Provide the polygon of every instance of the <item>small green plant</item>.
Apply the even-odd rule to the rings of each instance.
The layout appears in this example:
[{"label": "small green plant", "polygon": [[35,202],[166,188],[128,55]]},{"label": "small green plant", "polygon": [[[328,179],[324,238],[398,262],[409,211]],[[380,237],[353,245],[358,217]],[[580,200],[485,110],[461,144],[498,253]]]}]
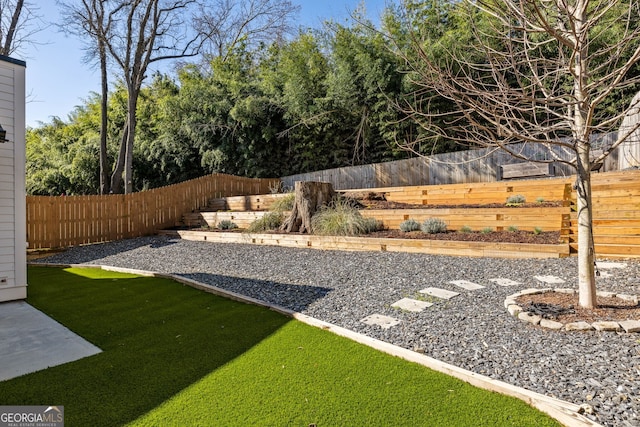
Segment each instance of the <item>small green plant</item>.
[{"label": "small green plant", "polygon": [[350,205],[349,200],[338,198],[330,205],[322,207],[311,219],[311,226],[314,234],[327,235],[338,235],[349,236],[369,233],[374,224],[370,219],[364,218],[357,209]]},{"label": "small green plant", "polygon": [[493,231],[494,230],[490,227],[486,227],[481,230],[481,233],[486,234],[492,233]]},{"label": "small green plant", "polygon": [[543,231],[544,230],[540,227],[534,227],[534,230],[533,231],[534,235],[538,235],[542,233]]},{"label": "small green plant", "polygon": [[541,203],[545,202],[545,199],[542,197],[538,197],[536,200],[537,203]]},{"label": "small green plant", "polygon": [[217,224],[217,228],[221,230],[229,230],[238,228],[237,224],[229,220],[222,220]]},{"label": "small green plant", "polygon": [[428,234],[445,233],[447,229],[447,225],[442,219],[433,217],[435,218],[429,218],[424,221],[421,226],[421,230]]},{"label": "small green plant", "polygon": [[466,225],[465,225],[461,227],[460,232],[465,233],[471,233],[473,231],[471,227]]},{"label": "small green plant", "polygon": [[507,231],[512,232],[516,232],[520,229],[517,226],[513,225],[512,225],[507,228]]},{"label": "small green plant", "polygon": [[271,206],[269,210],[275,212],[283,212],[292,210],[295,202],[295,193],[291,192],[282,197],[277,199]]},{"label": "small green plant", "polygon": [[527,201],[524,195],[519,194],[517,195],[513,195],[508,197],[506,202],[506,206],[518,206],[523,204]]},{"label": "small green plant", "polygon": [[410,232],[420,230],[421,226],[420,227],[420,223],[413,219],[407,219],[400,223],[399,228],[402,232]]},{"label": "small green plant", "polygon": [[371,217],[365,217],[364,219],[365,233],[370,233],[379,231],[383,229],[383,225],[382,221],[376,219]]},{"label": "small green plant", "polygon": [[255,232],[268,231],[278,229],[282,225],[283,219],[283,214],[279,212],[268,212],[258,219],[251,223],[247,229],[248,232]]}]

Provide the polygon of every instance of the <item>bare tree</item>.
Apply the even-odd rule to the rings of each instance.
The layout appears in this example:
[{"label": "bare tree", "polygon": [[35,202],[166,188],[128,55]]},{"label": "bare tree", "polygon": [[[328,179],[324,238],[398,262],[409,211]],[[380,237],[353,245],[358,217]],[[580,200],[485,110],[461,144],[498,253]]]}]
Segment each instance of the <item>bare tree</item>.
[{"label": "bare tree", "polygon": [[[108,63],[107,40],[110,36],[111,30],[120,12],[129,2],[125,1],[118,3],[107,0],[81,0],[77,3],[61,2],[63,16],[68,17],[66,25],[61,25],[62,30],[82,38],[86,43],[86,61],[91,62],[97,60],[99,64],[101,80],[101,114],[100,137],[100,194],[107,194],[111,191],[110,170],[107,152],[108,108]],[[85,35],[90,35],[89,39],[84,38]]]},{"label": "bare tree", "polygon": [[38,8],[30,2],[23,0],[0,0],[0,55],[10,56],[18,52],[27,44],[34,43],[33,36],[43,28],[41,17],[37,12]]},{"label": "bare tree", "polygon": [[202,38],[200,34],[190,32],[190,8],[198,4],[196,0],[129,0],[122,9],[122,20],[118,21],[105,41],[110,56],[120,69],[122,78],[126,86],[128,95],[127,116],[123,130],[119,155],[111,179],[111,189],[114,193],[120,188],[123,175],[125,194],[133,191],[133,151],[137,120],[136,113],[139,95],[150,64],[161,61],[196,56],[200,51]]},{"label": "bare tree", "polygon": [[[574,153],[573,160],[549,159],[570,164],[576,169],[578,223],[579,295],[580,306],[591,308],[596,306],[596,297],[590,173],[593,166],[624,141],[637,127],[619,133],[615,142],[599,155],[592,156],[592,136],[615,130],[629,110],[638,107],[633,105],[613,111],[604,107],[624,91],[640,82],[638,74],[631,73],[640,60],[639,3],[634,0],[503,0],[466,0],[456,5],[465,15],[469,28],[469,46],[461,50],[438,46],[445,54],[436,59],[420,40],[413,39],[411,56],[404,56],[417,90],[414,94],[414,102],[404,103],[403,108],[411,118],[421,125],[428,137],[436,139],[444,138],[475,146],[497,146],[522,159],[523,153],[513,149],[511,143],[522,142],[548,148],[557,147]],[[448,111],[435,111],[430,105],[442,105],[442,98],[449,102]]]},{"label": "bare tree", "polygon": [[201,6],[196,22],[197,29],[206,37],[212,55],[225,59],[241,39],[252,45],[267,43],[281,39],[291,30],[290,23],[291,18],[299,11],[300,6],[295,6],[288,0],[246,0],[242,1],[230,0],[214,0],[212,5]]}]

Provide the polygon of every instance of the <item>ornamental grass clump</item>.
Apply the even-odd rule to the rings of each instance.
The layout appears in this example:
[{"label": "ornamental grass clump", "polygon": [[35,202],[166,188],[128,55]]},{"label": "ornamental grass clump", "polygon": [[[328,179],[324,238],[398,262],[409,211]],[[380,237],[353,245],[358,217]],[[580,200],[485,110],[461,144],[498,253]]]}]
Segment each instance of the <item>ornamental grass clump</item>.
[{"label": "ornamental grass clump", "polygon": [[431,234],[443,233],[447,231],[447,226],[445,222],[439,218],[428,218],[421,224],[421,229],[424,233]]},{"label": "ornamental grass clump", "polygon": [[372,228],[379,229],[379,223],[374,219],[364,218],[356,208],[350,206],[349,202],[343,199],[337,199],[330,205],[322,207],[311,219],[311,226],[314,234],[325,235],[335,235],[350,236],[364,234],[373,231]]},{"label": "ornamental grass clump", "polygon": [[282,213],[278,212],[268,212],[258,219],[251,223],[247,229],[248,232],[258,232],[275,230],[279,228],[282,224],[284,218]]},{"label": "ornamental grass clump", "polygon": [[400,223],[399,227],[402,232],[410,232],[417,231],[421,229],[420,223],[413,219],[408,219]]},{"label": "ornamental grass clump", "polygon": [[277,199],[271,206],[269,210],[275,212],[284,212],[292,210],[295,202],[295,193],[291,192],[282,197]]}]

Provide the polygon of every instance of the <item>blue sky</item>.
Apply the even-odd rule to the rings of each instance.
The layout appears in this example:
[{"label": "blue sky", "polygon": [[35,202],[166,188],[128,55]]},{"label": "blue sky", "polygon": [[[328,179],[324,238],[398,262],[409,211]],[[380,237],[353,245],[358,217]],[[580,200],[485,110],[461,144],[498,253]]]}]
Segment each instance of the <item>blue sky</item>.
[{"label": "blue sky", "polygon": [[[83,62],[83,53],[80,41],[72,37],[63,36],[54,25],[47,29],[35,35],[34,39],[38,42],[37,46],[29,47],[24,55],[14,55],[20,59],[24,59],[27,63],[26,85],[27,97],[26,114],[27,126],[36,127],[39,122],[48,123],[54,115],[66,121],[69,113],[93,91],[99,92],[99,72]],[[297,24],[304,27],[319,27],[324,20],[332,19],[338,22],[343,22],[348,19],[350,13],[363,2],[369,18],[375,21],[382,13],[386,4],[395,3],[395,0],[293,0],[293,3],[302,6]],[[59,15],[55,0],[39,1],[40,14],[48,21],[59,23]]]}]

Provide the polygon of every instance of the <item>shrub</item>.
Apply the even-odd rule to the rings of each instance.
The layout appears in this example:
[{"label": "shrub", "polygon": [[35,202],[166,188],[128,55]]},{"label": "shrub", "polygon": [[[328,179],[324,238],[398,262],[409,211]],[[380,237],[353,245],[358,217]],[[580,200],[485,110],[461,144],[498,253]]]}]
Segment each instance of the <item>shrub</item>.
[{"label": "shrub", "polygon": [[545,199],[542,197],[538,197],[536,200],[537,203],[541,203],[545,202]]},{"label": "shrub", "polygon": [[507,228],[507,231],[512,232],[517,232],[519,230],[517,226],[513,225],[512,225]]},{"label": "shrub", "polygon": [[282,225],[283,219],[283,214],[279,212],[268,212],[263,216],[255,221],[251,223],[247,229],[248,232],[257,232],[273,230],[278,229]]},{"label": "shrub", "polygon": [[350,205],[349,202],[343,199],[338,199],[330,205],[322,207],[311,219],[311,226],[314,234],[327,235],[342,235],[346,236],[363,234],[367,233],[372,225],[372,221],[363,217],[359,211]]},{"label": "shrub", "polygon": [[420,230],[421,226],[420,227],[420,223],[413,219],[408,219],[400,223],[399,228],[402,232],[410,232]]},{"label": "shrub", "polygon": [[291,192],[286,194],[286,196],[279,198],[274,202],[270,208],[270,211],[277,212],[283,212],[292,210],[295,202],[295,193]]},{"label": "shrub", "polygon": [[543,231],[541,227],[534,227],[534,230],[533,231],[534,235],[538,235],[542,233]]},{"label": "shrub", "polygon": [[493,229],[490,227],[486,227],[481,230],[481,232],[484,234],[488,234],[493,232]]},{"label": "shrub", "polygon": [[472,232],[472,228],[470,226],[464,225],[466,226],[461,227],[460,232],[465,233],[470,233]]},{"label": "shrub", "polygon": [[506,203],[507,206],[517,206],[522,204],[525,203],[526,199],[524,195],[519,194],[517,195],[513,195],[508,197]]},{"label": "shrub", "polygon": [[222,220],[217,224],[217,228],[221,230],[229,230],[238,228],[237,224],[229,220]]},{"label": "shrub", "polygon": [[382,230],[383,229],[383,225],[382,221],[376,219],[371,217],[365,217],[364,220],[365,229],[365,233],[370,233]]},{"label": "shrub", "polygon": [[447,229],[446,223],[442,219],[438,218],[428,218],[422,223],[421,228],[422,231],[429,234],[444,233]]}]

